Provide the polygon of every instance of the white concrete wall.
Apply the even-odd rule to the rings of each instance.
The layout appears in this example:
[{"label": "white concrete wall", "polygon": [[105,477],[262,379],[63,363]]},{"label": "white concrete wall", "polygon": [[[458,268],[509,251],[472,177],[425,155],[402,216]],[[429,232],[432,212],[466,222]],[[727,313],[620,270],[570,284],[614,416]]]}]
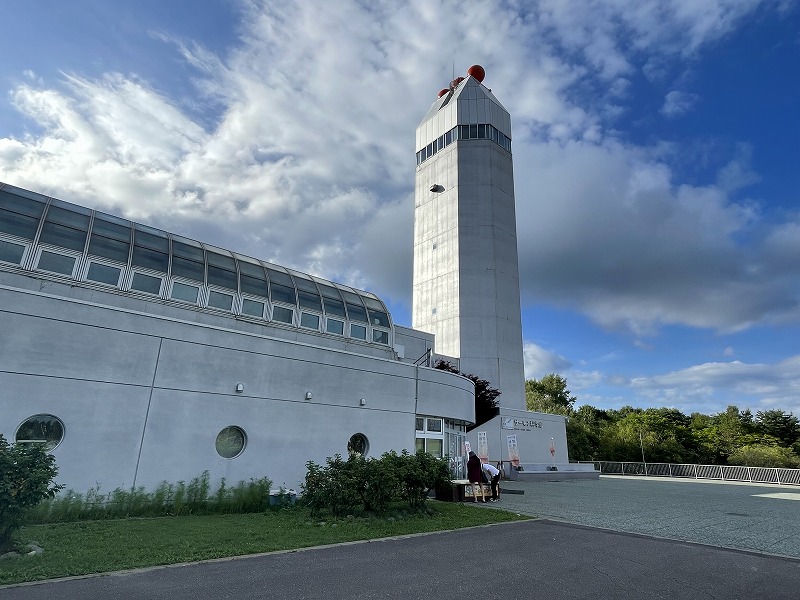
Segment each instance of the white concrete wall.
[{"label": "white concrete wall", "polygon": [[[519,454],[521,463],[550,465],[554,462],[550,452],[551,437],[556,450],[555,457],[555,464],[564,464],[569,463],[566,435],[565,417],[546,413],[512,410],[502,408],[500,414],[484,424],[466,434],[474,451],[477,447],[478,432],[486,432],[489,449],[489,459],[492,463],[509,460],[507,435],[516,435]],[[541,427],[535,426],[537,422]]]},{"label": "white concrete wall", "polygon": [[[348,438],[356,432],[368,436],[370,457],[391,450],[414,449],[416,411],[469,422],[474,419],[474,394],[471,383],[462,377],[385,358],[392,350],[382,351],[382,357],[204,323],[208,316],[191,310],[169,309],[170,317],[101,304],[97,300],[124,303],[121,297],[5,273],[0,288],[0,433],[13,442],[18,425],[34,414],[51,414],[64,421],[65,437],[54,451],[60,471],[57,481],[80,493],[98,485],[105,492],[134,485],[151,488],[163,481],[187,481],[208,469],[215,484],[223,476],[231,483],[267,475],[277,485],[300,486],[308,459],[321,463],[335,453],[346,455]],[[215,452],[215,439],[220,430],[233,424],[247,433],[247,446],[239,458],[223,459]],[[12,281],[31,287],[34,280],[43,291],[8,285]],[[245,386],[242,393],[235,392],[238,382]],[[219,322],[233,324],[236,320],[220,318]],[[61,296],[66,291],[83,299]],[[305,400],[307,390],[314,398]]]}]

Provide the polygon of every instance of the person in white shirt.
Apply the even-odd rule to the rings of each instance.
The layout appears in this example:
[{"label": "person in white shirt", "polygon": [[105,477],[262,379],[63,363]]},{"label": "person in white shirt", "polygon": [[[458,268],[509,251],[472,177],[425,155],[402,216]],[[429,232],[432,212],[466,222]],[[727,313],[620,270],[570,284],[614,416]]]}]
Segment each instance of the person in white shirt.
[{"label": "person in white shirt", "polygon": [[482,469],[485,473],[490,483],[492,495],[489,502],[495,502],[499,500],[499,489],[500,471],[495,467],[488,463],[482,463]]}]

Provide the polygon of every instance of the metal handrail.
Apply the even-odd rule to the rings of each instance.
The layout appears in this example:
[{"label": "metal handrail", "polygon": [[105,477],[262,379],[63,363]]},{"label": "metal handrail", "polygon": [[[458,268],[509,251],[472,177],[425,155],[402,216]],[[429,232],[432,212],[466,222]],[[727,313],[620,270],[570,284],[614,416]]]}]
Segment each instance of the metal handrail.
[{"label": "metal handrail", "polygon": [[769,483],[783,485],[800,485],[800,469],[765,467],[754,467],[731,465],[712,465],[634,462],[624,461],[594,461],[595,468],[605,475],[629,475],[655,477],[704,479],[726,481],[743,481],[753,483]]},{"label": "metal handrail", "polygon": [[414,363],[415,366],[420,366],[424,364],[426,367],[430,367],[432,350],[431,348],[428,348],[424,354],[417,359]]}]

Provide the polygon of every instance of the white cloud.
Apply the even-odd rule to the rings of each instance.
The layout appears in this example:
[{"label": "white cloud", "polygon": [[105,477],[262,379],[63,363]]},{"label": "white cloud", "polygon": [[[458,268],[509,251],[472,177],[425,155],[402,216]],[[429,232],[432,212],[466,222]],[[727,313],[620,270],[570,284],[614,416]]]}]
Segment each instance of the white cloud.
[{"label": "white cloud", "polygon": [[660,112],[668,118],[673,118],[678,117],[690,111],[699,99],[697,95],[686,92],[672,90],[667,94]]},{"label": "white cloud", "polygon": [[750,364],[739,361],[706,363],[660,375],[632,379],[630,385],[635,392],[653,403],[671,405],[679,407],[716,406],[717,410],[724,410],[725,405],[745,402],[740,408],[750,407],[754,411],[764,408],[780,407],[784,411],[799,413],[800,406],[800,354],[774,364]]},{"label": "white cloud", "polygon": [[[734,203],[721,187],[677,184],[657,148],[650,150],[608,140],[601,145],[578,142],[538,144],[516,149],[518,238],[521,254],[521,278],[524,300],[534,299],[579,310],[606,328],[630,330],[638,335],[652,335],[664,324],[681,324],[724,331],[742,330],[756,323],[769,323],[797,317],[798,293],[794,266],[785,264],[790,237],[762,221],[758,206]],[[763,252],[760,234],[767,230],[769,246],[784,261],[776,264]]]},{"label": "white cloud", "polygon": [[570,361],[564,357],[554,352],[547,350],[532,342],[524,342],[523,349],[524,370],[526,379],[539,379],[551,373],[561,373],[571,366]]}]

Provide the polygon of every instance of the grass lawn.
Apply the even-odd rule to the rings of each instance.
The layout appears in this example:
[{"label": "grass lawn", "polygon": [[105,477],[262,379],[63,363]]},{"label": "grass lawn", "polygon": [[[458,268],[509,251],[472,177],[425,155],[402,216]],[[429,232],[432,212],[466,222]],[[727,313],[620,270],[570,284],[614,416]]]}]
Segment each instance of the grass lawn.
[{"label": "grass lawn", "polygon": [[506,511],[430,501],[427,513],[409,514],[400,509],[388,516],[359,519],[313,519],[303,508],[256,514],[136,518],[37,525],[23,528],[17,537],[24,543],[35,541],[46,550],[42,556],[0,561],[0,585],[53,578],[219,558],[416,533],[446,530],[531,518]]}]

